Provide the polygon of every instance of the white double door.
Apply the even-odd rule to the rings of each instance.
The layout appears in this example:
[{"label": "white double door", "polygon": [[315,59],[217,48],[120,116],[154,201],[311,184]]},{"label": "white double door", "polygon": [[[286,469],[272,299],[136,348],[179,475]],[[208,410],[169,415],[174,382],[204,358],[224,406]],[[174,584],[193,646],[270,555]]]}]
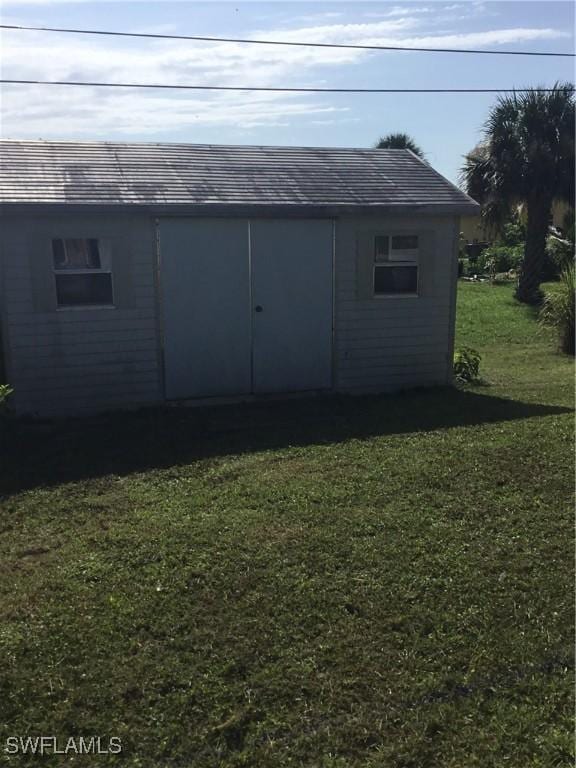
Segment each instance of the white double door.
[{"label": "white double door", "polygon": [[161,295],[166,397],[173,399],[256,393],[291,392],[331,388],[333,274],[332,221],[321,219],[280,220],[200,219],[171,218],[161,220],[159,226]]}]

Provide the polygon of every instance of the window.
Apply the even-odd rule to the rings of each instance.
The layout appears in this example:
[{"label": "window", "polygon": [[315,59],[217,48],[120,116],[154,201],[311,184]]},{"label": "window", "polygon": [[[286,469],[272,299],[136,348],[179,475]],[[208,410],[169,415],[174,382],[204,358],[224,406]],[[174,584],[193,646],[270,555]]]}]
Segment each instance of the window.
[{"label": "window", "polygon": [[374,295],[407,294],[417,294],[418,288],[418,271],[419,239],[417,235],[377,235],[374,239],[374,256],[373,289]]},{"label": "window", "polygon": [[57,303],[58,307],[99,306],[113,306],[112,276],[109,264],[105,264],[100,251],[99,240],[90,238],[86,239],[52,239],[53,264],[55,279]]}]

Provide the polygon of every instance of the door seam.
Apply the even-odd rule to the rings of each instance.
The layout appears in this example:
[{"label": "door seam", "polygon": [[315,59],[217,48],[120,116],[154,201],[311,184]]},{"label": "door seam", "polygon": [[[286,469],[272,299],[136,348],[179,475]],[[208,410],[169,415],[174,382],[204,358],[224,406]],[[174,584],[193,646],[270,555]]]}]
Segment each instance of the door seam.
[{"label": "door seam", "polygon": [[250,354],[250,394],[254,394],[254,312],[253,289],[253,275],[252,252],[252,244],[251,221],[249,218],[247,222],[248,250],[248,266],[249,304],[250,322],[249,326],[250,330],[249,334]]}]

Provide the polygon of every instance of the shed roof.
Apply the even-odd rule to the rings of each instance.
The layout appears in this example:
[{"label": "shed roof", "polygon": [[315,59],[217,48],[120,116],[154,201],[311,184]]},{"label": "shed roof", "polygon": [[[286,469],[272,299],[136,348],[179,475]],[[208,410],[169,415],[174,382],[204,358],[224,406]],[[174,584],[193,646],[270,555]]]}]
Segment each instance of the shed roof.
[{"label": "shed roof", "polygon": [[297,207],[362,209],[412,207],[463,213],[475,212],[478,204],[408,150],[258,146],[244,146],[39,140],[2,140],[0,144],[0,203],[10,206],[36,205],[95,206],[198,207],[202,208],[262,206],[278,209]]}]

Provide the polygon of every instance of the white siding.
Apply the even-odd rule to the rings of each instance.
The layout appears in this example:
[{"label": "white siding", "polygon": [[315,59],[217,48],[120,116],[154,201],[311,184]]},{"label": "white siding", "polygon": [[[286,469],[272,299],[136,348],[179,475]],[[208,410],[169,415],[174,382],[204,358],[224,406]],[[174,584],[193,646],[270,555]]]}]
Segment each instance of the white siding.
[{"label": "white siding", "polygon": [[[3,218],[0,226],[2,305],[2,328],[9,384],[14,387],[16,411],[44,416],[61,416],[158,403],[163,398],[159,324],[155,278],[155,232],[152,218],[135,215],[72,215],[67,216]],[[458,218],[415,216],[411,217],[346,217],[336,220],[334,304],[334,390],[352,393],[384,392],[411,387],[445,384],[451,382]],[[112,254],[116,308],[56,310],[50,241],[55,237],[96,237],[106,240]],[[420,295],[416,297],[371,297],[367,290],[366,269],[372,255],[366,253],[366,244],[374,231],[413,231],[422,233],[423,250],[420,259]]]},{"label": "white siding", "polygon": [[[18,412],[44,416],[72,415],[153,403],[161,399],[160,361],[156,306],[154,222],[148,217],[117,215],[71,215],[59,217],[17,218],[3,219],[1,226],[1,248],[4,288],[2,322],[8,379],[15,391],[13,402]],[[99,309],[56,309],[55,293],[51,260],[51,240],[56,237],[95,237],[107,240],[112,252],[112,265],[116,307]]]},{"label": "white siding", "polygon": [[[354,393],[385,392],[404,388],[448,384],[451,380],[455,285],[457,219],[453,217],[371,217],[346,218],[336,221],[335,262],[336,267],[334,355],[335,388],[339,391]],[[371,232],[411,231],[423,233],[427,246],[422,249],[419,266],[420,293],[418,297],[399,296],[371,298],[366,294],[366,278],[361,266],[363,258],[371,263],[372,254],[361,251]]]}]

